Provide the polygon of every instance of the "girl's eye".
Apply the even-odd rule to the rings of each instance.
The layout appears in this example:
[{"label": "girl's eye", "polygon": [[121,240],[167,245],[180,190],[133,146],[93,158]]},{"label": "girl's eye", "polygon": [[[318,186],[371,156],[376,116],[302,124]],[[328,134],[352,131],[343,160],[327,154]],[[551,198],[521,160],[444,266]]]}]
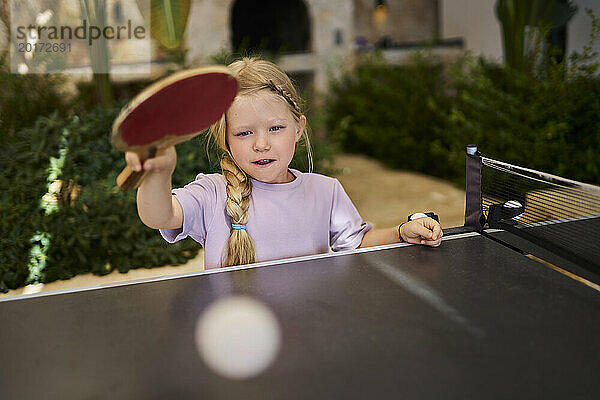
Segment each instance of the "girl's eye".
[{"label": "girl's eye", "polygon": [[241,137],[249,135],[252,132],[248,131],[243,131],[245,132],[241,132],[234,135],[234,136],[238,137]]},{"label": "girl's eye", "polygon": [[269,130],[274,131],[278,131],[284,128],[284,126],[274,126]]}]

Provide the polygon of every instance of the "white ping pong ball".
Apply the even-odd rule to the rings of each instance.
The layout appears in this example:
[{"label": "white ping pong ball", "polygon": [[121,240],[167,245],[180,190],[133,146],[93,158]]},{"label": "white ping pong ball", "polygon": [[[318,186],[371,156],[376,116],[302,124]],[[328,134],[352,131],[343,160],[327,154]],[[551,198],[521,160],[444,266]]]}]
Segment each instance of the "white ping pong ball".
[{"label": "white ping pong ball", "polygon": [[271,310],[264,304],[250,297],[236,295],[220,299],[209,305],[200,316],[195,326],[195,341],[198,352],[205,363],[215,372],[229,379],[246,379],[258,375],[268,368],[275,359],[279,351],[281,343],[281,331],[277,319]]}]

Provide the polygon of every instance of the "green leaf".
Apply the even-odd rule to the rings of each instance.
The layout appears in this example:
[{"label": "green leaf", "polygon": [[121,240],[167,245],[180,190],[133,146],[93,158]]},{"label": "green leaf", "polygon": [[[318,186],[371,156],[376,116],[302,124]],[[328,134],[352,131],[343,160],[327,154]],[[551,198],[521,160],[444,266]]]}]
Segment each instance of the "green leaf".
[{"label": "green leaf", "polygon": [[163,46],[169,49],[174,49],[178,47],[183,38],[187,25],[191,4],[191,0],[150,0],[150,7],[147,6],[148,1],[138,0],[137,2],[141,12],[145,20],[150,22],[152,37],[156,40]]}]

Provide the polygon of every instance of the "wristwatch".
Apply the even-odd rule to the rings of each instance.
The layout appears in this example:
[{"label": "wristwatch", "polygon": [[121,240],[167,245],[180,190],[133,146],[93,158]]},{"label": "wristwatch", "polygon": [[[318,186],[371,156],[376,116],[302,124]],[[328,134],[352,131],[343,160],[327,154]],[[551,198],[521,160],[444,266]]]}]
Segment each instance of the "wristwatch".
[{"label": "wristwatch", "polygon": [[[420,218],[429,217],[433,219],[439,223],[439,216],[432,212],[423,213],[419,212],[418,213],[414,213],[409,215],[407,219],[407,222]],[[400,224],[398,228],[398,236],[400,243],[404,243],[405,241],[402,237],[400,233],[401,227],[405,222],[401,224]]]},{"label": "wristwatch", "polygon": [[439,216],[432,212],[423,213],[419,212],[418,213],[414,213],[408,216],[407,220],[410,221],[420,218],[429,217],[433,219],[439,223]]}]

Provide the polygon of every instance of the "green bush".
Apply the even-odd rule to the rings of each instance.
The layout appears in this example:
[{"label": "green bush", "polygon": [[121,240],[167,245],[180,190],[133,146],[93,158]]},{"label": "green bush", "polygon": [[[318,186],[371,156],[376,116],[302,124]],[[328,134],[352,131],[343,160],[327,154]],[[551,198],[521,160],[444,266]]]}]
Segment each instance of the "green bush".
[{"label": "green bush", "polygon": [[[8,188],[0,198],[4,209],[11,210],[2,216],[0,280],[0,290],[22,286],[26,284],[69,278],[79,273],[91,272],[104,275],[116,269],[122,272],[141,266],[148,267],[183,263],[196,255],[199,247],[194,241],[186,240],[174,245],[167,244],[155,231],[144,226],[137,216],[134,192],[123,192],[115,186],[116,175],[124,166],[123,156],[110,146],[108,133],[118,110],[116,106],[109,110],[97,109],[82,120],[76,117],[62,119],[55,116],[38,119],[34,127],[20,131],[10,145],[2,149],[3,185]],[[60,158],[61,148],[66,149],[64,164],[58,177],[63,183],[56,210],[48,213],[40,201],[48,189],[48,178],[52,161]]]},{"label": "green bush", "polygon": [[43,75],[35,74],[23,75],[11,73],[7,64],[8,60],[6,56],[0,55],[0,100],[0,136],[4,142],[21,129],[33,125],[38,116],[48,116],[55,111],[62,115],[66,115],[70,104],[65,100],[67,96],[62,88],[65,80],[61,75]]},{"label": "green bush", "polygon": [[377,52],[372,57],[367,57],[356,70],[332,82],[330,96],[327,102],[327,127],[332,137],[340,142],[346,151],[366,154],[376,158],[390,167],[414,170],[433,175],[449,178],[455,177],[458,172],[447,150],[452,144],[452,138],[445,134],[443,129],[436,129],[444,126],[446,122],[444,117],[448,112],[450,105],[445,86],[443,68],[429,56],[417,55],[409,65],[398,67],[389,66]]},{"label": "green bush", "polygon": [[0,136],[2,143],[0,147],[0,167],[2,171],[0,178],[0,208],[2,212],[0,220],[0,291],[21,286],[26,282],[28,274],[27,267],[31,245],[31,239],[42,224],[40,208],[40,200],[46,191],[47,170],[51,157],[58,157],[60,135],[55,134],[64,128],[67,122],[54,115],[50,117],[37,120],[34,127],[19,131],[8,142],[6,134]]},{"label": "green bush", "polygon": [[199,246],[190,239],[169,246],[155,231],[144,226],[138,218],[135,200],[135,191],[123,192],[115,185],[116,176],[125,165],[122,153],[113,149],[108,139],[111,126],[119,108],[115,107],[109,110],[98,109],[83,119],[73,118],[68,127],[68,151],[61,177],[62,182],[72,182],[71,191],[80,186],[80,192],[76,199],[70,200],[68,189],[62,193],[63,200],[59,211],[45,219],[52,239],[45,270],[45,281],[68,278],[76,274],[90,271],[98,274],[109,273],[113,268],[125,273],[129,268],[161,266],[167,264],[182,264],[197,254]]},{"label": "green bush", "polygon": [[595,73],[598,64],[592,64],[590,54],[571,57],[567,66],[547,59],[533,75],[466,55],[444,70],[435,58],[418,56],[408,65],[397,67],[389,66],[379,58],[367,59],[354,71],[333,82],[328,107],[327,126],[331,135],[340,141],[346,151],[365,153],[392,167],[412,170],[448,179],[458,184],[464,183],[464,157],[466,144],[476,143],[487,156],[585,182],[600,183],[600,79]]},{"label": "green bush", "polygon": [[552,64],[543,76],[531,76],[507,67],[487,63],[483,60],[471,61],[467,68],[454,74],[457,91],[448,119],[446,132],[464,142],[476,142],[487,156],[586,182],[600,183],[600,78],[580,72],[564,77],[564,66]]},{"label": "green bush", "polygon": [[[69,105],[63,90],[64,79],[59,75],[26,75],[12,74],[9,70],[7,54],[0,55],[0,146],[0,209],[3,215],[0,219],[0,291],[5,291],[10,287],[19,286],[27,280],[28,272],[26,268],[31,239],[40,225],[39,200],[45,192],[46,172],[50,157],[57,157],[60,140],[53,132],[60,131],[66,122],[59,117],[68,114]],[[37,119],[39,116],[49,116],[44,120]]]}]

